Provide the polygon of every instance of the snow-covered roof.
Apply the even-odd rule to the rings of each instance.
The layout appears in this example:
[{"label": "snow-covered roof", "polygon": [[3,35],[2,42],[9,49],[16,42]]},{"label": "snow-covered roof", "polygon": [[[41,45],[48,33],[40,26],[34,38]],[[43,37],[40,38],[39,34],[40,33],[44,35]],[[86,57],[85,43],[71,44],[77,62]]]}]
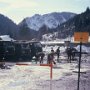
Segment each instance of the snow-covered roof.
[{"label": "snow-covered roof", "polygon": [[8,35],[2,35],[1,37],[0,35],[0,40],[3,41],[13,41],[15,40]]}]

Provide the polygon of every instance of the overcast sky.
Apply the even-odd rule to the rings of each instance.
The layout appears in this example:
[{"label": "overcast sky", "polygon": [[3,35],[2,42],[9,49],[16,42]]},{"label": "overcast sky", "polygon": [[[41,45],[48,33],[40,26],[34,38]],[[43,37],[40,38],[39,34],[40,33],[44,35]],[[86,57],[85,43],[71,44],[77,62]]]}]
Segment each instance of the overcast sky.
[{"label": "overcast sky", "polygon": [[90,0],[0,0],[0,13],[8,17],[14,21],[16,23],[22,22],[21,21],[22,19],[26,17],[29,17],[35,14],[41,14],[41,15],[46,13],[57,12],[61,12],[65,11],[69,12],[80,13],[85,11],[87,7],[90,7]]}]

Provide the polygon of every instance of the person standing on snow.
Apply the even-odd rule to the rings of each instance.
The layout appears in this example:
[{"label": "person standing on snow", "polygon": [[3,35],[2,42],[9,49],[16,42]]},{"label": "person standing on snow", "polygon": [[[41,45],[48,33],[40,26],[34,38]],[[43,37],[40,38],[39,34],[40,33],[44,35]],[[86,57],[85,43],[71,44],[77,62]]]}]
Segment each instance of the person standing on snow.
[{"label": "person standing on snow", "polygon": [[60,51],[60,47],[58,47],[56,51],[57,57],[57,61],[59,62]]},{"label": "person standing on snow", "polygon": [[72,56],[72,49],[71,48],[67,48],[66,51],[68,58],[68,62],[70,62],[71,64]]},{"label": "person standing on snow", "polygon": [[47,63],[49,64],[53,63],[56,64],[56,62],[54,60],[54,54],[55,54],[53,49],[52,48],[51,53],[48,54],[48,59],[47,57],[48,61]]}]

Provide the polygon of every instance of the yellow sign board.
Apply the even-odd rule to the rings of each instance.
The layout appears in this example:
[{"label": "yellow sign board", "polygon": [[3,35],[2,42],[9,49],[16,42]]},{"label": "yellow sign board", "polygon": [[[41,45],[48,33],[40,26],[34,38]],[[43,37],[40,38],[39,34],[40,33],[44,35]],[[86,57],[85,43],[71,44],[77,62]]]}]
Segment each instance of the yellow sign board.
[{"label": "yellow sign board", "polygon": [[87,32],[75,32],[74,35],[74,41],[77,42],[87,43],[89,38],[89,33]]}]

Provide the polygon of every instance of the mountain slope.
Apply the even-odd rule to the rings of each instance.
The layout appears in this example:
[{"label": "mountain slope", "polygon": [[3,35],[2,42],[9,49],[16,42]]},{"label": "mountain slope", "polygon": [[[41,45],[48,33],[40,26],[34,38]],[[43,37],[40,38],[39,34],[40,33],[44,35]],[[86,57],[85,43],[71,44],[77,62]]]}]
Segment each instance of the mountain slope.
[{"label": "mountain slope", "polygon": [[34,30],[38,31],[43,25],[47,25],[46,26],[51,29],[53,28],[57,28],[56,27],[64,22],[65,22],[76,15],[76,14],[68,12],[64,12],[60,13],[55,12],[53,13],[41,15],[37,14],[33,15],[35,16],[25,18],[19,25],[21,27],[24,23],[25,25],[25,22],[28,27],[29,28],[33,30]]},{"label": "mountain slope", "polygon": [[66,38],[66,37],[74,35],[74,33],[75,31],[80,32],[78,31],[85,32],[86,31],[90,33],[90,10],[88,7],[87,10],[84,12],[78,15],[77,15],[73,18],[64,23],[58,27],[58,38]]},{"label": "mountain slope", "polygon": [[1,14],[0,15],[0,35],[9,35],[14,38],[17,38],[18,36],[18,32],[19,28],[18,27],[13,21]]},{"label": "mountain slope", "polygon": [[74,32],[89,32],[89,36],[90,34],[90,10],[88,7],[85,12],[82,13],[77,15],[74,17],[70,19],[66,22],[58,26],[54,31],[55,31],[57,32],[49,33],[42,35],[42,40],[46,41],[47,40],[53,40],[56,39],[54,40],[59,39],[59,41],[62,37],[62,39],[69,38],[69,41],[74,34]]}]

